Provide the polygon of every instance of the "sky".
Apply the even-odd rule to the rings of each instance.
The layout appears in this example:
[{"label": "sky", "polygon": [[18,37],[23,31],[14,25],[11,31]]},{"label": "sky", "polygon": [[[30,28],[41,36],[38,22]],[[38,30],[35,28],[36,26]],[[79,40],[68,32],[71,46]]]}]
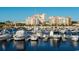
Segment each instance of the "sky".
[{"label": "sky", "polygon": [[79,7],[0,7],[0,22],[9,21],[7,20],[14,21],[25,21],[29,15],[30,16],[37,14],[42,13],[43,13],[47,15],[47,17],[50,16],[71,16],[72,18],[72,20],[79,21]]}]

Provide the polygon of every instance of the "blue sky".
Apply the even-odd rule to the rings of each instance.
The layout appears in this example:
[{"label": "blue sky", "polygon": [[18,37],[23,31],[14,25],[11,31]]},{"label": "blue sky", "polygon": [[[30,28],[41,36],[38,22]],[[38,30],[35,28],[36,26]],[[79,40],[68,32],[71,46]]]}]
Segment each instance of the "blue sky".
[{"label": "blue sky", "polygon": [[48,16],[71,16],[73,20],[75,20],[79,21],[79,7],[0,7],[0,22],[7,21],[7,20],[14,21],[23,21],[29,16],[31,16],[35,14],[44,13]]}]

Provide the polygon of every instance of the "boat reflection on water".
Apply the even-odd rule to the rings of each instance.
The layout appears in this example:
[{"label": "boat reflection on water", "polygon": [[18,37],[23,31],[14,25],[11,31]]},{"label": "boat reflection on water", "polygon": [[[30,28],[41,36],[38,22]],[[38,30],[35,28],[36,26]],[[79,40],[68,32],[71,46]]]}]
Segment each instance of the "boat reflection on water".
[{"label": "boat reflection on water", "polygon": [[0,42],[2,50],[6,50],[7,46],[7,41],[5,40],[1,40]]},{"label": "boat reflection on water", "polygon": [[36,47],[38,43],[36,42],[38,41],[32,41],[34,40],[30,41],[30,43],[32,47]]},{"label": "boat reflection on water", "polygon": [[74,47],[74,48],[78,46],[78,41],[74,40],[72,40],[71,43],[72,47]]},{"label": "boat reflection on water", "polygon": [[17,50],[25,50],[25,41],[20,41],[22,40],[18,41],[15,41],[14,39],[13,44],[13,45],[16,49]]},{"label": "boat reflection on water", "polygon": [[53,38],[50,38],[50,46],[53,46]]},{"label": "boat reflection on water", "polygon": [[50,41],[50,46],[55,47],[59,47],[61,42],[60,41],[62,40],[55,38],[51,38]]}]

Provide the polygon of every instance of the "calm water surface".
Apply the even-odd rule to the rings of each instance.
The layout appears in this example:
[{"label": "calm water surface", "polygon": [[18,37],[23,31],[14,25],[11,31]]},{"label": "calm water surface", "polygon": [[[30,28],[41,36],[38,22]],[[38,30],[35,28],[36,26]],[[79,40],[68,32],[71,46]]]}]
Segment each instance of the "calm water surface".
[{"label": "calm water surface", "polygon": [[62,42],[56,47],[54,47],[52,43],[51,45],[49,41],[48,42],[38,41],[40,42],[32,41],[27,41],[29,42],[21,41],[12,41],[14,40],[8,42],[6,41],[0,41],[0,51],[74,51],[79,50],[79,45],[75,47],[71,44],[72,43],[68,41],[66,42]]}]

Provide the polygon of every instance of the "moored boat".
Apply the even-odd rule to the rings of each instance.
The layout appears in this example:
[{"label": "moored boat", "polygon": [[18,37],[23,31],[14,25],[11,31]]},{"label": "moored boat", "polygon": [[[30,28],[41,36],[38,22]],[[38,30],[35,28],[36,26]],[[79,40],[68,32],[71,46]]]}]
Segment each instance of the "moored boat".
[{"label": "moored boat", "polygon": [[12,36],[12,35],[7,29],[3,29],[0,33],[0,40],[6,40],[11,38]]},{"label": "moored boat", "polygon": [[21,29],[17,30],[15,34],[13,36],[14,40],[25,40],[26,36],[26,31],[22,30],[24,29]]}]

